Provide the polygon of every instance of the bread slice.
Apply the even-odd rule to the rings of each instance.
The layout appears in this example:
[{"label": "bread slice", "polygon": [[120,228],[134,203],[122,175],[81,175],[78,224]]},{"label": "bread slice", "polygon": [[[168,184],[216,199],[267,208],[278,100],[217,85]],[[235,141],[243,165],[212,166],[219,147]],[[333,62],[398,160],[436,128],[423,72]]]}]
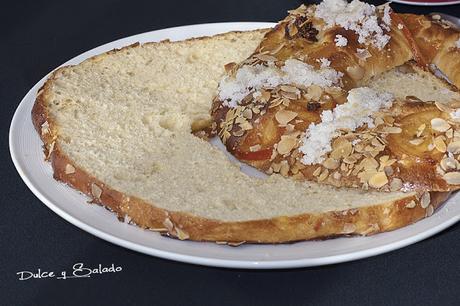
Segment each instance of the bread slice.
[{"label": "bread slice", "polygon": [[435,76],[429,71],[422,69],[418,65],[409,62],[405,65],[398,67],[376,76],[368,81],[366,85],[376,90],[384,90],[393,93],[396,98],[403,100],[410,96],[416,97],[423,101],[434,101],[445,104],[454,101],[460,101],[460,93],[455,87],[444,80]]},{"label": "bread slice", "polygon": [[447,193],[427,193],[423,194],[394,192],[381,193],[319,185],[315,183],[298,182],[275,175],[263,179],[247,176],[219,150],[206,141],[193,135],[191,127],[209,119],[209,109],[220,78],[224,73],[224,64],[241,61],[253,51],[263,37],[264,31],[236,32],[209,37],[178,42],[164,42],[135,45],[96,56],[74,66],[63,67],[54,72],[39,92],[32,113],[33,122],[45,145],[45,155],[51,161],[55,178],[90,196],[93,202],[103,205],[112,210],[122,219],[127,219],[139,226],[162,232],[181,239],[234,242],[276,243],[343,235],[366,235],[399,228],[432,214],[441,202],[447,198]]}]

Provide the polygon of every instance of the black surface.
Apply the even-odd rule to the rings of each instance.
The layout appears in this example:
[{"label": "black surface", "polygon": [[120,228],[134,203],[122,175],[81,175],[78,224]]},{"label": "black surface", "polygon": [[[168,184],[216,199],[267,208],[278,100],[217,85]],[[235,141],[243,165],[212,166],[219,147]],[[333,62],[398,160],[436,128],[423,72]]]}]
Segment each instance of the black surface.
[{"label": "black surface", "polygon": [[[302,304],[319,305],[353,304],[376,305],[460,305],[460,225],[455,226],[427,240],[394,252],[354,262],[322,267],[276,271],[253,271],[210,268],[173,262],[144,255],[110,244],[83,231],[60,218],[39,201],[27,188],[15,171],[9,155],[7,137],[10,121],[15,109],[26,92],[44,75],[65,61],[91,48],[126,36],[167,27],[208,22],[237,21],[274,21],[282,19],[286,10],[297,6],[301,1],[252,0],[240,1],[145,1],[84,1],[66,2],[53,0],[10,3],[0,8],[0,29],[1,37],[0,60],[0,82],[1,172],[0,273],[0,305],[139,305],[143,304],[164,305],[256,305],[298,305]],[[19,281],[16,272],[26,270],[69,271],[77,261],[89,266],[116,264],[124,269],[118,273],[94,275],[90,278],[61,280],[51,279],[39,279]],[[394,4],[398,11],[425,13],[435,10],[460,16],[460,6],[428,8],[413,7]]]}]

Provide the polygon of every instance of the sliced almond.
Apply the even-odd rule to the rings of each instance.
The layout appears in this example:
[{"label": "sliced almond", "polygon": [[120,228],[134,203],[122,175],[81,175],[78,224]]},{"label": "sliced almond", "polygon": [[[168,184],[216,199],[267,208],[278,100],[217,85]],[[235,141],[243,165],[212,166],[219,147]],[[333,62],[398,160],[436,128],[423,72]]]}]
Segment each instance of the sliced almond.
[{"label": "sliced almond", "polygon": [[428,217],[432,215],[433,215],[434,211],[434,207],[431,205],[429,205],[426,210],[426,216]]},{"label": "sliced almond", "polygon": [[427,208],[429,206],[431,199],[430,194],[429,192],[425,192],[422,196],[420,200],[421,206],[423,208]]},{"label": "sliced almond", "polygon": [[339,163],[338,161],[332,158],[326,158],[322,163],[323,166],[328,169],[333,170],[338,168],[340,164]]},{"label": "sliced almond", "polygon": [[320,167],[316,168],[314,172],[312,173],[313,177],[314,175],[315,177],[320,175],[322,168],[323,167]]},{"label": "sliced almond", "polygon": [[354,224],[350,223],[345,223],[342,230],[342,234],[350,234],[356,231],[356,226]]},{"label": "sliced almond", "polygon": [[320,86],[316,85],[310,85],[307,90],[307,94],[309,98],[315,101],[318,101],[321,97],[323,93],[323,89]]},{"label": "sliced almond", "polygon": [[181,240],[185,240],[190,238],[189,234],[183,230],[178,227],[175,227],[176,234],[178,239]]},{"label": "sliced almond", "polygon": [[245,130],[249,130],[253,129],[253,127],[250,123],[246,121],[247,122],[240,123],[240,127],[241,129],[247,131]]},{"label": "sliced almond", "polygon": [[450,128],[450,124],[445,120],[441,118],[435,118],[431,120],[431,125],[433,130],[440,132],[445,132]]},{"label": "sliced almond", "polygon": [[402,132],[402,129],[399,127],[393,126],[387,127],[389,126],[385,127],[384,127],[382,131],[385,133],[394,134],[398,134]]},{"label": "sliced almond", "polygon": [[320,182],[325,180],[329,175],[329,171],[328,169],[324,169],[322,173],[319,175],[318,180]]},{"label": "sliced almond", "polygon": [[442,159],[440,163],[441,168],[445,171],[455,170],[457,167],[458,163],[454,158],[448,157],[443,159]]},{"label": "sliced almond", "polygon": [[333,150],[330,155],[333,159],[339,160],[348,156],[351,154],[353,148],[351,142],[344,137],[339,137],[333,141],[332,146]]},{"label": "sliced almond", "polygon": [[394,178],[394,180],[393,178],[390,184],[390,191],[397,191],[401,189],[403,185],[402,180],[398,178]]},{"label": "sliced almond", "polygon": [[298,113],[282,109],[275,114],[275,118],[280,124],[280,125],[284,126],[292,120],[298,115]]},{"label": "sliced almond", "polygon": [[66,164],[65,169],[65,174],[71,174],[75,173],[76,170],[75,167],[70,164]]},{"label": "sliced almond", "polygon": [[460,153],[460,141],[454,141],[450,143],[449,144],[447,147],[447,151],[453,154],[457,154]]},{"label": "sliced almond", "polygon": [[281,139],[282,140],[278,143],[277,148],[278,153],[282,155],[287,154],[292,151],[292,149],[296,146],[297,142],[296,138],[288,136],[282,136]]},{"label": "sliced almond", "polygon": [[262,61],[269,62],[273,62],[277,61],[277,58],[273,56],[265,54],[257,54],[254,56]]},{"label": "sliced almond", "polygon": [[446,152],[447,148],[447,147],[444,141],[444,137],[442,136],[437,136],[434,140],[434,144],[436,149],[441,152]]},{"label": "sliced almond", "polygon": [[282,91],[287,92],[298,94],[300,92],[298,88],[294,86],[285,85],[281,85],[280,88]]},{"label": "sliced almond", "polygon": [[261,145],[259,144],[254,145],[249,147],[250,152],[255,152],[260,150],[261,149]]},{"label": "sliced almond", "polygon": [[50,133],[50,127],[48,121],[45,121],[41,126],[41,135],[43,136],[49,133]]},{"label": "sliced almond", "polygon": [[366,157],[368,158],[364,158],[360,163],[360,167],[361,167],[366,170],[375,170],[379,165],[379,164],[375,159],[371,157]]},{"label": "sliced almond", "polygon": [[376,188],[380,188],[387,184],[388,183],[388,179],[385,173],[385,172],[381,171],[383,172],[378,172],[372,176],[369,180],[369,185],[372,187]]},{"label": "sliced almond", "polygon": [[290,169],[288,162],[285,160],[284,159],[281,163],[280,171],[279,172],[282,176],[287,177]]},{"label": "sliced almond", "polygon": [[416,206],[416,202],[413,200],[411,201],[404,206],[407,208],[415,208]]},{"label": "sliced almond", "polygon": [[166,218],[163,223],[163,224],[168,231],[171,232],[172,232],[174,228],[174,224],[172,222],[169,218]]},{"label": "sliced almond", "polygon": [[353,80],[357,81],[363,79],[365,72],[364,68],[360,67],[362,66],[355,65],[357,66],[348,66],[346,70],[348,74]]},{"label": "sliced almond", "polygon": [[415,136],[420,137],[424,131],[426,127],[426,124],[424,123],[422,124],[418,127],[417,134],[417,135]]},{"label": "sliced almond", "polygon": [[441,111],[444,112],[449,113],[453,111],[455,110],[448,105],[444,103],[436,102],[435,103],[436,107]]},{"label": "sliced almond", "polygon": [[243,117],[250,120],[251,118],[252,120],[253,114],[253,113],[251,109],[245,109],[243,112]]},{"label": "sliced almond", "polygon": [[422,138],[415,138],[411,140],[409,140],[410,145],[411,144],[417,146],[423,143],[424,141],[424,139]]},{"label": "sliced almond", "polygon": [[92,183],[91,186],[91,194],[95,197],[93,198],[99,199],[100,199],[100,198],[102,194],[102,190],[99,186],[94,183]]},{"label": "sliced almond", "polygon": [[445,174],[444,174],[443,178],[448,184],[455,185],[460,185],[460,172],[450,172]]}]

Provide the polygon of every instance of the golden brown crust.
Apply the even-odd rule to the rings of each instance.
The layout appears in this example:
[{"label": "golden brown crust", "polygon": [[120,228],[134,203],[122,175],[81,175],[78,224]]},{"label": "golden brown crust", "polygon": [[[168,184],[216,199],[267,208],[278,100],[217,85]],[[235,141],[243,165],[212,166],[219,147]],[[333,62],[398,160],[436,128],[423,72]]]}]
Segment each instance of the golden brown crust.
[{"label": "golden brown crust", "polygon": [[[62,151],[59,144],[59,128],[47,111],[48,101],[57,72],[54,72],[39,92],[32,111],[32,121],[44,144],[45,155],[51,162],[55,178],[86,194],[92,199],[92,203],[100,204],[116,213],[119,219],[130,219],[139,226],[166,233],[175,238],[202,241],[233,242],[276,243],[323,238],[342,235],[369,235],[385,231],[393,230],[412,223],[429,215],[448,197],[448,193],[431,193],[430,201],[421,205],[422,200],[413,195],[395,202],[357,209],[315,214],[305,214],[294,216],[279,217],[267,220],[259,220],[239,222],[226,222],[208,219],[181,212],[174,212],[163,209],[137,198],[128,196],[112,188],[83,170]],[[65,66],[57,71],[65,70]]]},{"label": "golden brown crust", "polygon": [[460,62],[458,59],[460,56],[460,48],[456,47],[456,43],[460,38],[460,34],[459,30],[447,24],[440,19],[436,20],[429,16],[410,14],[399,14],[410,32],[420,50],[422,57],[426,64],[434,64],[445,74],[454,85],[460,88]]},{"label": "golden brown crust", "polygon": [[[427,104],[400,101],[403,105],[394,107],[385,114],[393,122],[383,121],[381,126],[374,129],[365,128],[347,140],[361,141],[352,151],[354,162],[344,162],[344,156],[340,158],[332,157],[332,167],[319,164],[305,165],[300,162],[303,155],[300,151],[301,140],[310,124],[321,122],[320,115],[323,111],[332,109],[343,102],[348,90],[366,82],[372,77],[413,60],[417,60],[419,64],[435,64],[444,69],[449,77],[460,82],[460,49],[452,47],[453,41],[460,38],[458,30],[446,28],[424,16],[391,13],[391,31],[385,33],[392,37],[382,51],[373,46],[367,46],[366,51],[370,57],[363,59],[358,57],[357,50],[364,47],[358,40],[356,33],[337,26],[325,29],[323,22],[310,13],[289,16],[267,33],[257,49],[240,67],[262,63],[268,66],[267,54],[276,66],[281,66],[283,62],[290,58],[300,59],[317,68],[322,57],[330,61],[330,67],[344,74],[342,78],[342,93],[335,97],[327,93],[330,88],[324,88],[314,85],[308,87],[289,84],[258,90],[269,97],[262,99],[249,94],[235,107],[230,108],[216,97],[211,112],[216,124],[218,134],[229,151],[240,160],[270,174],[274,172],[287,176],[339,186],[352,187],[375,188],[384,191],[415,191],[419,190],[447,192],[459,189],[460,167],[441,168],[451,157],[446,151],[449,144],[460,140],[454,135],[459,128],[459,122],[452,122],[448,111],[440,111],[433,103]],[[449,122],[449,132],[431,130],[431,120],[439,118]],[[378,135],[377,145],[362,142],[356,135],[364,132],[374,133]],[[359,163],[370,157],[375,167],[369,171],[358,170]],[[334,42],[335,35],[341,35],[347,39],[347,46],[337,46]],[[287,122],[281,122],[275,117],[282,112],[294,114]],[[307,37],[289,34],[300,30],[313,34]],[[446,180],[446,171],[453,171],[456,180]],[[380,158],[394,162],[391,166],[382,166]],[[432,113],[417,120],[417,112]],[[415,123],[426,128],[418,135]],[[369,153],[378,147],[382,149],[371,156],[362,153]],[[370,150],[365,152],[356,148],[362,144]],[[290,87],[292,92],[285,92],[282,87]],[[313,98],[309,91],[318,93],[318,97]],[[400,132],[385,133],[386,128]],[[458,90],[451,85],[445,85],[449,89]],[[230,73],[235,75],[237,66]],[[397,108],[403,108],[398,113]]]}]

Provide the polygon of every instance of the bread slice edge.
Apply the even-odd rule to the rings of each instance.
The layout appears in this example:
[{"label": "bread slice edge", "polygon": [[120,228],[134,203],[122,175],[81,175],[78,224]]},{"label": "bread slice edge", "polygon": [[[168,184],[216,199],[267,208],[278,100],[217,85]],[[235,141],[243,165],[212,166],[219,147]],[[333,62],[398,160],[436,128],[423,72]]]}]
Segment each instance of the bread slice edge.
[{"label": "bread slice edge", "polygon": [[[270,219],[243,221],[222,221],[205,218],[187,213],[174,211],[169,211],[134,197],[129,197],[105,184],[76,165],[60,148],[57,136],[57,127],[47,110],[49,91],[56,74],[62,67],[55,71],[45,83],[39,91],[31,113],[34,126],[43,142],[45,155],[52,165],[54,178],[82,192],[92,198],[91,202],[99,204],[114,212],[120,220],[128,220],[143,228],[148,228],[182,240],[187,239],[201,241],[225,242],[230,244],[243,242],[264,243],[276,243],[315,239],[320,239],[345,235],[368,235],[393,230],[415,222],[431,214],[448,197],[450,193],[431,192],[430,197],[430,203],[421,204],[421,198],[415,195],[409,195],[398,200],[377,205],[345,210],[319,213],[308,213],[291,216],[281,216]],[[93,60],[98,57],[118,51],[114,50],[89,59]],[[135,44],[124,48],[134,48],[139,44]],[[412,200],[416,204],[412,209]]]}]

